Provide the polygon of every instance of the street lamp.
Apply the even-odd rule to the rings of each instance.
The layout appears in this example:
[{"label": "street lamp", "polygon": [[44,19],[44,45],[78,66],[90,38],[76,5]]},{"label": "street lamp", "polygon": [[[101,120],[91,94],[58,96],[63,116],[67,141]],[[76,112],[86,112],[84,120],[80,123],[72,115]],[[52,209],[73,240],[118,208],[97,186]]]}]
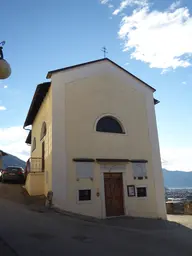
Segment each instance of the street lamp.
[{"label": "street lamp", "polygon": [[1,41],[3,42],[0,42],[0,79],[5,79],[9,77],[11,73],[11,69],[9,63],[4,59],[3,52],[3,47],[5,43],[5,41]]}]

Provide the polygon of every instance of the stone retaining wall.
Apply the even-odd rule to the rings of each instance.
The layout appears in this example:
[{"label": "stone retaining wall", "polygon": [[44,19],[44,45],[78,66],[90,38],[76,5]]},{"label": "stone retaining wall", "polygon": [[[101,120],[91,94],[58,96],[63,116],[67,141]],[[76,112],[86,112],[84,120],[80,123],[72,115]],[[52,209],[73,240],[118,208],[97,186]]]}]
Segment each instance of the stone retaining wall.
[{"label": "stone retaining wall", "polygon": [[181,214],[192,215],[192,202],[184,203],[178,203],[166,202],[167,215],[168,214]]}]

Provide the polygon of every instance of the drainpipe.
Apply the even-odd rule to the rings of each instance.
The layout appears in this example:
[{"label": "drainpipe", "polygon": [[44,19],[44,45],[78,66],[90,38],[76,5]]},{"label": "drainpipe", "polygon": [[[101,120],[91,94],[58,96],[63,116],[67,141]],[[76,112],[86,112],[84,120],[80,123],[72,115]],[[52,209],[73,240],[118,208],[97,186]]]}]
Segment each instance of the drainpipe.
[{"label": "drainpipe", "polygon": [[[30,160],[29,162],[30,158],[29,158],[26,163],[26,169],[28,173],[29,171],[30,172]],[[26,131],[32,132],[31,131],[31,129],[26,129],[23,125],[23,129]],[[30,146],[32,145],[28,144],[26,145]],[[29,166],[29,170],[28,172],[28,165]]]},{"label": "drainpipe", "polygon": [[[24,127],[22,128],[26,131],[32,132],[31,131],[31,129],[27,129]],[[29,146],[30,146],[30,144],[26,144]]]}]

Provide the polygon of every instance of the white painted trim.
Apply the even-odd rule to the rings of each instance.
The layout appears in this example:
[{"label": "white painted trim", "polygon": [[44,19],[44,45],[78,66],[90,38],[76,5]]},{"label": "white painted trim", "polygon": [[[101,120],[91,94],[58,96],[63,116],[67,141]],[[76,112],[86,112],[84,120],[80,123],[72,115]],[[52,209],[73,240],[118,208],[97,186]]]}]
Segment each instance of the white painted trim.
[{"label": "white painted trim", "polygon": [[100,193],[101,199],[101,217],[104,218],[106,217],[106,210],[105,195],[105,191],[104,176],[104,172],[100,172],[100,187],[101,195]]},{"label": "white painted trim", "polygon": [[98,131],[96,131],[96,128],[98,121],[104,117],[111,117],[115,119],[119,124],[121,127],[123,131],[123,133],[112,133],[104,132],[107,134],[123,135],[127,135],[127,132],[125,126],[124,127],[123,122],[120,117],[115,114],[111,113],[103,113],[103,114],[97,117],[94,124],[94,131],[98,133]]},{"label": "white painted trim", "polygon": [[147,189],[147,185],[143,184],[145,185],[136,185],[136,187],[139,187],[137,188],[142,187],[146,187]]},{"label": "white painted trim", "polygon": [[117,173],[122,172],[126,172],[126,167],[128,166],[124,163],[111,164],[110,162],[110,164],[108,163],[104,164],[106,163],[100,163],[100,172],[110,172],[108,173],[113,172],[111,173],[119,172]]},{"label": "white painted trim", "polygon": [[[100,173],[126,173],[126,169],[127,171],[126,167],[125,169],[121,169],[117,170],[119,169],[115,170],[117,169],[113,170],[113,168],[110,168],[108,171],[107,169],[105,170],[101,168],[101,165],[104,165],[102,164],[100,164]],[[111,165],[115,167],[115,166],[120,164],[120,163],[112,165],[110,162],[109,166],[111,166]],[[122,164],[124,163],[121,164],[126,166],[126,164]]]},{"label": "white painted trim", "polygon": [[155,109],[153,100],[153,96],[149,94],[146,94],[146,107],[148,126],[148,131],[149,139],[151,146],[151,160],[152,174],[152,178],[151,183],[153,184],[154,192],[156,203],[156,208],[155,210],[159,218],[167,219],[166,208],[164,201],[164,189],[163,178],[161,162],[160,157],[159,141],[158,137],[157,124],[156,120]]},{"label": "white painted trim", "polygon": [[[53,204],[61,208],[65,208],[68,194],[68,187],[69,185],[67,181],[68,179],[68,171],[67,167],[68,165],[68,161],[66,149],[66,124],[65,126],[66,118],[65,97],[66,97],[65,93],[65,89],[63,77],[58,74],[58,76],[53,76],[52,79],[52,119],[52,168],[53,172],[52,177]],[[61,117],[58,113],[62,113],[62,119]]]},{"label": "white painted trim", "polygon": [[[123,201],[124,215],[122,216],[128,215],[127,209],[126,206],[127,205],[126,202],[127,191],[126,172],[122,172],[122,176],[123,190]],[[126,194],[125,192],[126,190]],[[118,217],[117,215],[116,217]]]},{"label": "white painted trim", "polygon": [[106,219],[112,219],[124,217],[127,215],[120,215],[118,216],[106,216]]},{"label": "white painted trim", "polygon": [[73,68],[54,73],[52,74],[51,78],[52,82],[54,80],[56,76],[62,76],[64,81],[64,83],[69,83],[79,79],[84,79],[88,77],[93,76],[102,75],[108,73],[113,73],[115,76],[120,77],[127,83],[128,78],[132,82],[130,83],[134,84],[137,89],[144,91],[153,93],[154,91],[153,89],[148,86],[145,82],[141,80],[122,67],[121,68],[115,65],[111,62],[107,60],[102,60],[104,61],[96,62],[91,64],[80,66],[75,67],[77,68]]},{"label": "white painted trim", "polygon": [[[135,196],[137,200],[144,200],[148,199],[148,190],[148,186],[146,185],[135,185],[135,195],[137,196]],[[138,197],[137,192],[137,188],[144,188],[142,187],[146,188],[146,194],[147,196],[145,197]]]},{"label": "white painted trim", "polygon": [[106,215],[106,211],[105,194],[105,190],[104,177],[104,173],[122,173],[123,192],[123,203],[124,215],[121,216],[123,216],[127,215],[126,202],[126,194],[124,193],[126,188],[126,169],[125,171],[119,170],[110,171],[110,172],[106,170],[107,171],[104,171],[100,170],[100,188],[101,194],[100,192],[101,204],[101,217],[104,218],[110,218],[121,217],[119,216],[113,216],[107,217]]}]

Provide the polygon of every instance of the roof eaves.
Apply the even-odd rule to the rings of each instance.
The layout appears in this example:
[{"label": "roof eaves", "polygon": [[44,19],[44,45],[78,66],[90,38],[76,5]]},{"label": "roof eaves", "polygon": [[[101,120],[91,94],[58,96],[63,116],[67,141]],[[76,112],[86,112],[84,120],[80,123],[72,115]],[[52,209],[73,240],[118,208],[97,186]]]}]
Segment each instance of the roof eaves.
[{"label": "roof eaves", "polygon": [[160,101],[154,98],[154,105],[156,105],[160,103]]},{"label": "roof eaves", "polygon": [[30,130],[26,139],[25,143],[31,145],[31,130]]},{"label": "roof eaves", "polygon": [[[24,124],[23,128],[32,124],[32,120],[33,121],[41,106],[42,102],[44,99],[48,91],[51,84],[51,82],[44,82],[46,83],[42,83],[38,85],[37,86],[34,94],[33,97],[28,113],[26,118]],[[42,95],[40,95],[40,91],[43,87],[44,86],[48,86],[45,89],[44,94]],[[37,100],[39,97],[40,103],[38,108],[36,111],[33,109],[37,108]],[[33,115],[32,115],[33,111],[37,112],[34,117]]]},{"label": "roof eaves", "polygon": [[5,152],[3,152],[5,151],[0,150],[0,156],[7,156],[9,154]]},{"label": "roof eaves", "polygon": [[148,87],[154,92],[157,90],[151,86],[139,78],[128,71],[116,63],[109,59],[107,59],[108,61],[115,65],[122,70],[130,75],[134,78],[142,83]]},{"label": "roof eaves", "polygon": [[148,84],[143,81],[119,65],[111,60],[107,58],[102,58],[104,59],[100,59],[92,61],[79,64],[71,66],[69,66],[64,68],[53,70],[48,72],[46,78],[49,79],[51,78],[52,74],[59,72],[64,71],[71,69],[76,68],[90,64],[96,63],[99,62],[106,60],[108,61],[122,70],[130,75],[134,78],[141,82],[142,83],[146,86],[150,88],[154,93],[156,90],[156,89],[152,87]]},{"label": "roof eaves", "polygon": [[49,79],[51,78],[52,74],[59,72],[64,71],[71,69],[76,68],[90,64],[91,64],[103,61],[104,60],[109,60],[106,58],[102,58],[104,59],[100,59],[87,62],[74,65],[63,68],[50,71],[48,71],[46,78]]}]

